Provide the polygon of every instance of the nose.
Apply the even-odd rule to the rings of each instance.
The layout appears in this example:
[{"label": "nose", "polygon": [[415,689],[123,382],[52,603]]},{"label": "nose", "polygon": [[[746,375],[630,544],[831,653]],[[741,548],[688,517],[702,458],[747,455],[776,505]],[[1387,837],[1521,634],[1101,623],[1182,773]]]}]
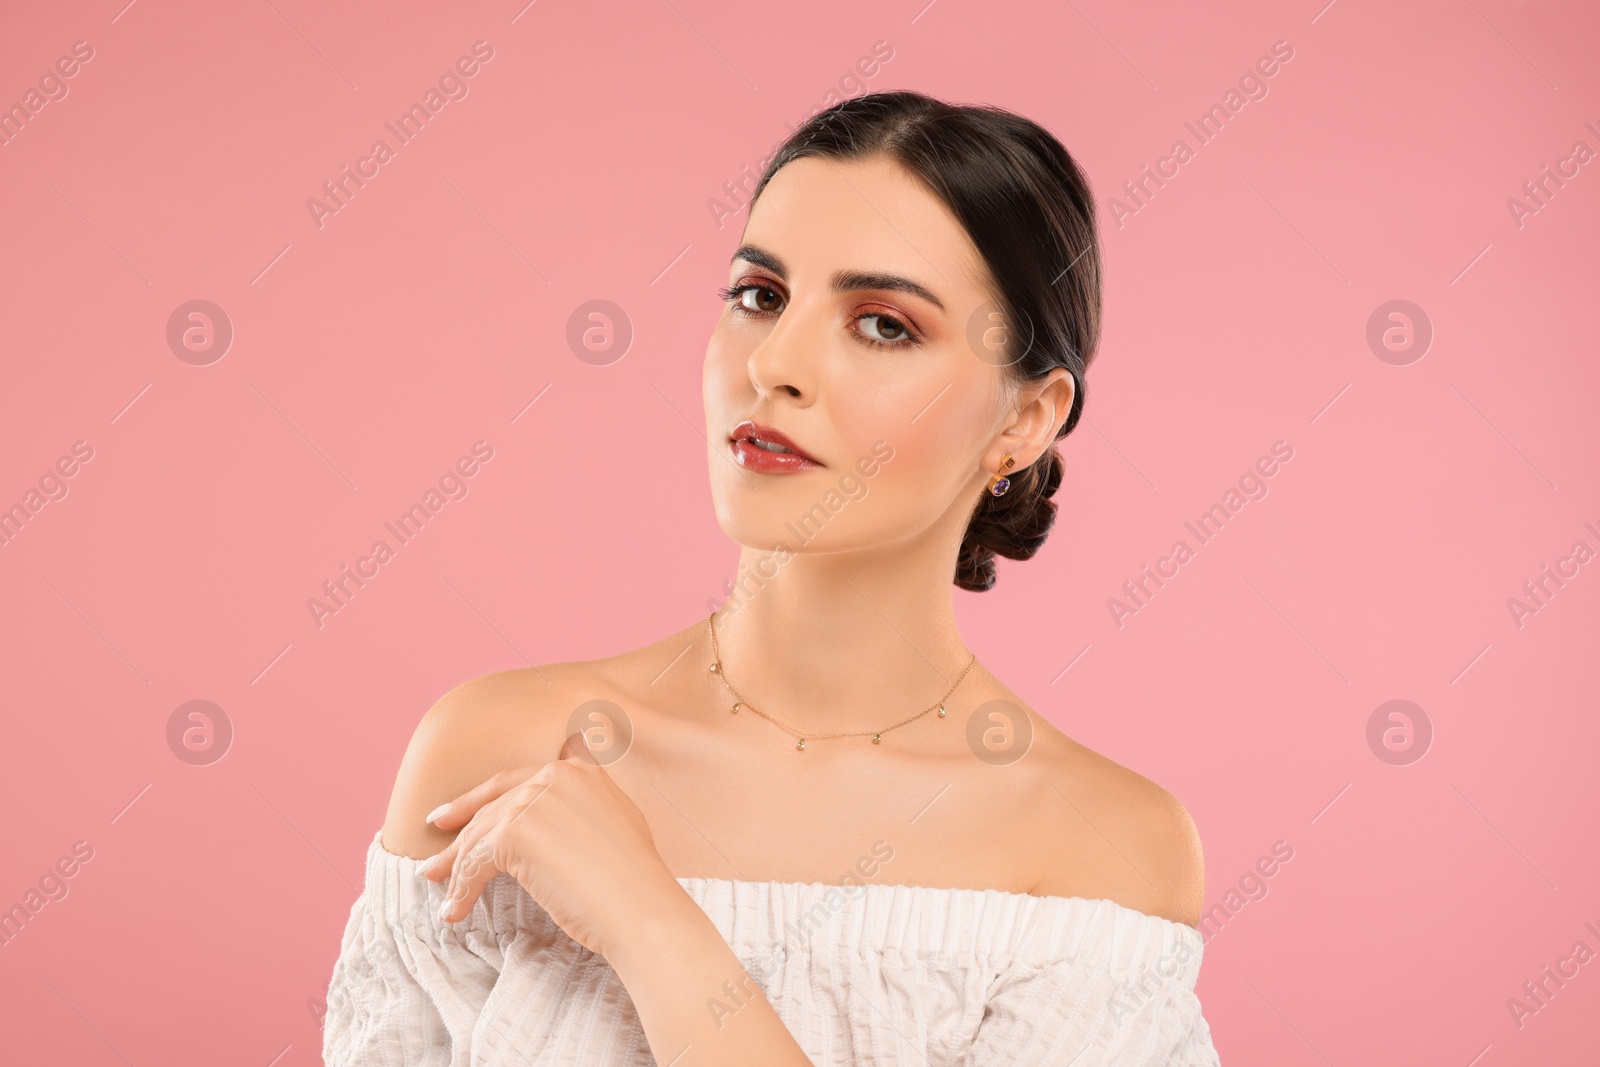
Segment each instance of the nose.
[{"label": "nose", "polygon": [[817,369],[817,355],[824,347],[823,328],[820,311],[806,312],[801,305],[790,304],[777,318],[772,327],[750,353],[747,361],[748,373],[753,386],[762,395],[784,395],[809,402],[814,398]]}]

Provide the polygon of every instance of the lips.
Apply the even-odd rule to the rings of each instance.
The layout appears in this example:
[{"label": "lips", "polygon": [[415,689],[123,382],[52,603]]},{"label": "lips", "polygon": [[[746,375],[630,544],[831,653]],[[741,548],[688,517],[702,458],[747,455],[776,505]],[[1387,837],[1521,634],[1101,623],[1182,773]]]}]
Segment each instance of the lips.
[{"label": "lips", "polygon": [[770,473],[821,468],[821,463],[801,449],[795,442],[776,428],[762,425],[751,420],[743,420],[729,434],[729,443],[737,462],[748,469]]}]

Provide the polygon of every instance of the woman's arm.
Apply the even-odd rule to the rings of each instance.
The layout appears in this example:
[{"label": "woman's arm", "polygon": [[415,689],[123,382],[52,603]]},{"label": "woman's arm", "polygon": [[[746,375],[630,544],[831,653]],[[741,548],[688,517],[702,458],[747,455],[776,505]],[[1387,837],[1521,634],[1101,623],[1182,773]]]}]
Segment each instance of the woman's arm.
[{"label": "woman's arm", "polygon": [[[500,772],[435,812],[435,825],[459,831],[454,841],[419,871],[432,881],[450,880],[442,918],[451,921],[468,913],[491,879],[501,873],[511,874],[571,938],[607,959],[629,993],[656,1060],[677,1067],[747,1067],[750,1063],[808,1066],[810,1062],[709,917],[674,878],[654,847],[644,815],[589,752],[580,732],[565,741],[557,761]],[[723,1010],[731,1002],[740,1006],[730,1014]]]},{"label": "woman's arm", "polygon": [[[437,862],[422,874],[433,882],[449,879],[454,901],[446,920],[465,916],[490,879],[502,871],[512,875],[572,938],[606,958],[627,989],[656,1060],[672,1067],[746,1067],[751,1063],[804,1066],[811,1063],[710,918],[676,880],[655,849],[642,815],[599,764],[578,760],[580,744],[562,744],[558,763],[539,766],[535,751],[549,731],[528,731],[529,705],[541,703],[534,693],[506,691],[506,677],[480,679],[451,693],[428,714],[408,751],[384,829],[384,840],[413,856],[435,855]],[[448,813],[424,822],[441,800],[452,801]],[[553,730],[565,725],[552,716]]]},{"label": "woman's arm", "polygon": [[761,990],[705,912],[674,879],[672,892],[656,894],[653,907],[638,914],[606,957],[630,994],[656,1061],[675,1067],[745,1067],[753,1063],[783,1067],[810,1067],[811,1063]]}]

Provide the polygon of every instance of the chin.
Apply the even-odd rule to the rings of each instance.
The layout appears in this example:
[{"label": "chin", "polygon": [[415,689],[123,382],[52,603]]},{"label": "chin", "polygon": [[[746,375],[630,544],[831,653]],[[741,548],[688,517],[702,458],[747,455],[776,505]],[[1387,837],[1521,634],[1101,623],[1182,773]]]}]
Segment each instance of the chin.
[{"label": "chin", "polygon": [[730,539],[741,545],[758,551],[767,552],[786,550],[791,552],[797,549],[801,539],[792,529],[788,528],[781,508],[724,500],[718,500],[715,509],[719,526]]}]

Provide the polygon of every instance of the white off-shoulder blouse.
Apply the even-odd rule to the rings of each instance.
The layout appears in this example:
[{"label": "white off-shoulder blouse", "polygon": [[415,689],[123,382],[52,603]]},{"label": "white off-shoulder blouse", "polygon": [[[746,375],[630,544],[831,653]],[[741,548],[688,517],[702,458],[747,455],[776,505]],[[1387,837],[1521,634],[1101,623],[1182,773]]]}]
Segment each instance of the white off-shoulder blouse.
[{"label": "white off-shoulder blouse", "polygon": [[[680,878],[679,882],[715,924],[814,1065],[833,1067],[990,1067],[1003,1064],[1141,1067],[1220,1065],[1195,990],[1204,943],[1195,929],[1105,900],[871,883],[859,886]],[[367,851],[364,889],[352,907],[328,991],[322,1052],[329,1067],[506,1067],[656,1064],[627,991],[606,960],[573,941],[513,878],[503,874],[492,879],[465,919],[449,924],[437,918],[446,888],[417,874],[419,862],[384,850],[379,831]]]}]

